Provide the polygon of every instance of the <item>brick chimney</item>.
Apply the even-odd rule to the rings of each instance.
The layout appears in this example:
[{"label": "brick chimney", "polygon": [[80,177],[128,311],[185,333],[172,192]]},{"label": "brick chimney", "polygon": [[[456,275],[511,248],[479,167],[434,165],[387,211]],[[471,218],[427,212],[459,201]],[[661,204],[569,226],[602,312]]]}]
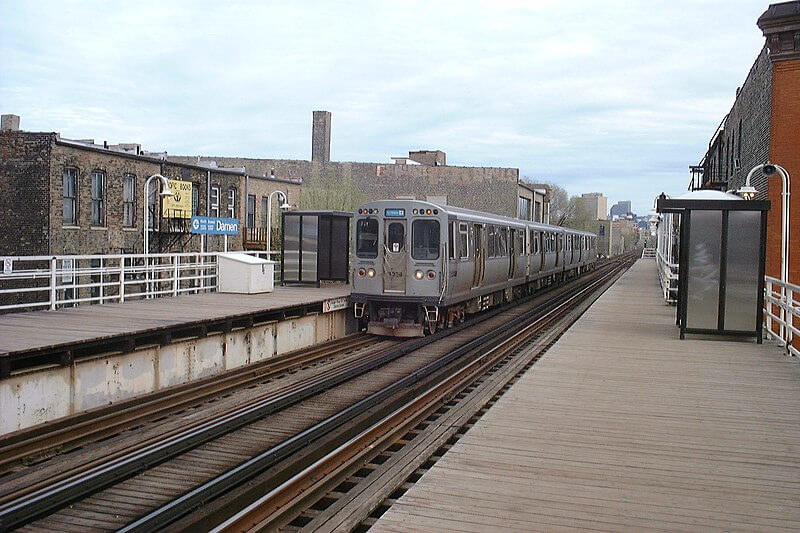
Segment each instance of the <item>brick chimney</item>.
[{"label": "brick chimney", "polygon": [[0,116],[0,131],[18,131],[20,128],[20,117],[16,115],[12,114],[4,114]]},{"label": "brick chimney", "polygon": [[330,159],[331,133],[331,126],[332,116],[330,112],[326,111],[313,111],[312,138],[312,162],[329,163]]}]

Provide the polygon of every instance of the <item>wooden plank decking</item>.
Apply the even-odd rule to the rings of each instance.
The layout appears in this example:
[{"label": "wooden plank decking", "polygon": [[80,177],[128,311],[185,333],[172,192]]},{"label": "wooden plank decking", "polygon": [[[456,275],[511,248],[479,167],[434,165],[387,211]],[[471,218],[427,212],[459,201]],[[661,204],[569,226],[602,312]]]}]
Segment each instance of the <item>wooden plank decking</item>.
[{"label": "wooden plank decking", "polygon": [[373,531],[546,531],[575,530],[786,531],[800,529],[800,361],[784,356],[776,345],[747,342],[691,339],[679,341],[673,308],[662,304],[653,260],[639,260],[528,372],[407,492],[376,522]]},{"label": "wooden plank decking", "polygon": [[70,308],[51,311],[38,311],[0,315],[0,357],[16,352],[29,351],[158,330],[188,324],[199,323],[272,310],[297,307],[319,303],[326,300],[350,295],[349,285],[337,284],[317,287],[276,287],[274,292],[257,295],[209,293]]}]

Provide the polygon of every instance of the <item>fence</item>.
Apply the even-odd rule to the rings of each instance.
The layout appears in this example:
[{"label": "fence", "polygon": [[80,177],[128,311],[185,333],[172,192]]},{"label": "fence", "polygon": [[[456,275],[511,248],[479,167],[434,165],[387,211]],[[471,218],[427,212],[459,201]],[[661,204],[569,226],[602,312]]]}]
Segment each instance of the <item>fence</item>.
[{"label": "fence", "polygon": [[[164,254],[85,255],[4,257],[4,270],[0,274],[0,312],[30,309],[55,309],[85,304],[97,304],[205,292],[216,291],[218,253],[172,253]],[[267,258],[270,254],[279,257],[279,252],[242,252]],[[280,266],[276,264],[276,277],[280,276]]]},{"label": "fence", "polygon": [[773,277],[765,276],[765,294],[764,302],[766,330],[768,336],[780,342],[786,349],[789,355],[800,357],[800,352],[796,345],[795,339],[800,339],[800,299],[800,286],[789,283],[785,283]]}]

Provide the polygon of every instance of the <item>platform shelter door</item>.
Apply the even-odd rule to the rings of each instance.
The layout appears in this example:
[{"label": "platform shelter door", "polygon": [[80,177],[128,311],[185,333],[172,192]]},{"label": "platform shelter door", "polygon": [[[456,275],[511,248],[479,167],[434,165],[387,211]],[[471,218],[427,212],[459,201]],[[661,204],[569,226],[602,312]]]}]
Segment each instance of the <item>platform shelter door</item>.
[{"label": "platform shelter door", "polygon": [[407,268],[408,262],[406,240],[406,221],[392,220],[385,223],[383,270],[383,292],[388,293],[404,294],[406,290]]}]

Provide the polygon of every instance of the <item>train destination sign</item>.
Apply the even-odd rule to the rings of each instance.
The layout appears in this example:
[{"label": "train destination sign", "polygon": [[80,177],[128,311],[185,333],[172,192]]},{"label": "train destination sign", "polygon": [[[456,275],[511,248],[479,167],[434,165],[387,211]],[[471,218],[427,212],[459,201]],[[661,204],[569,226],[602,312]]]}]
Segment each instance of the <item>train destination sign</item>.
[{"label": "train destination sign", "polygon": [[386,209],[385,212],[385,216],[388,217],[404,217],[405,215],[405,209]]},{"label": "train destination sign", "polygon": [[229,235],[235,235],[239,233],[240,229],[240,223],[239,219],[201,216],[193,216],[191,219],[191,233],[196,234]]}]

